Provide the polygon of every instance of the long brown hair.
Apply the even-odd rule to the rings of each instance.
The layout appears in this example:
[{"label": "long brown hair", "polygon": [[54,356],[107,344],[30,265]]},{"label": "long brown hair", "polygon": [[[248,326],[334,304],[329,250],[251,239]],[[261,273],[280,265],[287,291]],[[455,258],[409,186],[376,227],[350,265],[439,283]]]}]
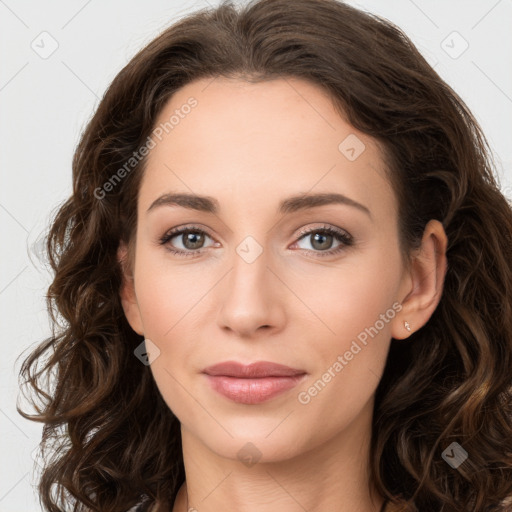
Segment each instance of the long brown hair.
[{"label": "long brown hair", "polygon": [[[500,511],[512,494],[512,208],[499,189],[491,152],[480,128],[461,98],[438,76],[407,37],[390,22],[334,0],[258,0],[239,8],[230,2],[196,12],[174,24],[141,50],[114,78],[82,136],[73,158],[73,192],[53,218],[45,246],[54,274],[46,299],[54,330],[24,361],[20,374],[41,402],[33,416],[18,410],[25,418],[44,423],[42,446],[50,450],[39,485],[40,498],[46,510],[126,511],[143,497],[171,507],[184,475],[179,422],[159,394],[150,370],[132,352],[143,340],[126,322],[119,295],[122,276],[116,253],[120,241],[133,242],[136,228],[136,200],[146,158],[125,166],[155,129],[155,119],[174,92],[195,79],[221,76],[256,81],[290,77],[305,78],[325,91],[346,121],[382,144],[389,178],[398,197],[401,244],[405,254],[419,245],[425,224],[432,218],[441,221],[448,236],[448,267],[441,301],[426,325],[404,341],[392,340],[385,371],[376,391],[370,461],[371,477],[384,498],[405,503],[406,510],[423,512]],[[455,469],[442,455],[447,452],[468,453],[464,462]]]}]

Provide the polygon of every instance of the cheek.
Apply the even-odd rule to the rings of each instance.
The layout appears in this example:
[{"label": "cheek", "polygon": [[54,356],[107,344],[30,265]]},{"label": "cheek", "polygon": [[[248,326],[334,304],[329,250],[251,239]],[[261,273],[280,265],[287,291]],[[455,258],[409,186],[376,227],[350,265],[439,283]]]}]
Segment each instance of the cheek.
[{"label": "cheek", "polygon": [[139,260],[140,266],[136,278],[136,292],[144,328],[145,337],[157,345],[160,351],[158,356],[150,365],[151,372],[162,397],[169,408],[180,420],[192,416],[199,422],[201,413],[193,407],[189,393],[193,391],[188,380],[197,364],[194,359],[200,349],[196,344],[196,337],[191,326],[192,319],[200,310],[199,300],[204,293],[197,283],[185,278],[176,266],[170,272],[170,267],[157,261],[151,261],[141,256]]},{"label": "cheek", "polygon": [[400,273],[399,262],[395,254],[386,254],[381,251],[376,250],[367,252],[359,257],[354,256],[351,260],[337,268],[325,268],[310,278],[294,287],[299,297],[303,296],[310,311],[309,316],[316,322],[317,336],[326,341],[318,345],[324,353],[342,349],[361,333],[364,339],[365,329],[369,329],[377,323],[377,329],[382,332],[384,338],[388,335],[390,328],[389,321],[393,318],[395,311],[392,307],[395,300],[395,294]]},{"label": "cheek", "polygon": [[377,260],[366,266],[361,265],[347,274],[344,280],[339,280],[337,285],[329,287],[330,301],[325,301],[321,309],[322,319],[329,329],[324,328],[325,335],[318,336],[315,345],[315,353],[310,355],[315,370],[305,384],[297,391],[297,402],[306,416],[317,417],[321,416],[326,431],[333,433],[356,417],[375,392],[385,365],[390,341],[390,325],[397,312],[393,297],[395,274],[391,266],[380,264]]},{"label": "cheek", "polygon": [[200,302],[206,291],[212,288],[211,279],[206,275],[198,280],[185,265],[181,266],[172,263],[156,251],[146,253],[142,251],[138,261],[139,267],[136,274],[136,294],[144,326],[147,332],[147,336],[164,341],[171,339],[174,333],[186,328],[188,322],[200,309]]},{"label": "cheek", "polygon": [[332,270],[329,279],[320,280],[323,292],[316,294],[317,301],[311,300],[312,307],[320,312],[322,333],[315,344],[315,354],[311,354],[316,371],[301,389],[302,394],[297,397],[299,403],[318,413],[334,404],[342,404],[342,408],[333,410],[331,418],[332,426],[357,413],[361,406],[367,402],[375,391],[384,368],[389,347],[391,323],[398,309],[394,299],[400,270],[398,255],[377,250],[368,252],[348,267],[341,269],[333,277]]},{"label": "cheek", "polygon": [[[305,337],[324,340],[316,345],[318,356],[331,354],[333,350],[342,350],[356,337],[370,328],[391,308],[399,274],[399,261],[397,252],[377,242],[357,253],[351,254],[337,264],[323,265],[310,262],[299,262],[289,268],[279,268],[275,269],[290,286],[293,291],[285,308],[293,330],[295,325],[309,334]],[[166,343],[178,334],[190,336],[191,326],[204,324],[200,317],[208,300],[205,294],[214,289],[219,277],[215,271],[200,265],[194,268],[201,269],[201,278],[197,279],[189,264],[177,264],[166,260],[161,253],[164,249],[143,251],[137,255],[136,284],[137,297],[147,337]],[[387,335],[388,323],[382,329]]]}]

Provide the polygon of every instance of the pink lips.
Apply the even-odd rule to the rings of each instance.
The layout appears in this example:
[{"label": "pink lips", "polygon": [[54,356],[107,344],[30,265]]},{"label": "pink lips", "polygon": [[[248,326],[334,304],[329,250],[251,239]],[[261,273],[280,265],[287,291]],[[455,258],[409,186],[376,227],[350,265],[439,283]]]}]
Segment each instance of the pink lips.
[{"label": "pink lips", "polygon": [[297,385],[306,375],[305,371],[270,362],[258,362],[247,365],[243,365],[234,361],[228,361],[207,368],[203,371],[213,389],[235,402],[247,404],[257,404],[269,399]]}]

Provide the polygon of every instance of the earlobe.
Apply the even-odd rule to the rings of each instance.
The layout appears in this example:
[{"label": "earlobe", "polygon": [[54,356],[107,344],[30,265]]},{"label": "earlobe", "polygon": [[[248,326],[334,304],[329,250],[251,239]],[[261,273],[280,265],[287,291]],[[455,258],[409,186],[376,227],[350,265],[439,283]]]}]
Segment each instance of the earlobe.
[{"label": "earlobe", "polygon": [[392,337],[396,339],[404,339],[425,325],[437,307],[441,298],[447,269],[446,251],[447,247],[447,239],[442,223],[434,219],[427,223],[422,239],[421,246],[411,260],[411,270],[407,276],[405,296],[401,303],[402,309],[393,326]]},{"label": "earlobe", "polygon": [[143,337],[144,331],[140,312],[136,298],[134,278],[128,262],[128,247],[121,241],[117,253],[117,258],[121,268],[122,274],[122,283],[119,292],[123,309],[128,322],[134,331]]}]

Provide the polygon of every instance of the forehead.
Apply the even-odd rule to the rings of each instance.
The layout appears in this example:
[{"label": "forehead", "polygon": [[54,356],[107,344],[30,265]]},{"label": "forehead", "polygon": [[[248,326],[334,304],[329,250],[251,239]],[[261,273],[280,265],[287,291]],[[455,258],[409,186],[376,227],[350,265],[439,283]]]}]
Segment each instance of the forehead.
[{"label": "forehead", "polygon": [[393,208],[394,196],[385,175],[381,152],[375,140],[357,130],[341,117],[325,92],[319,87],[305,80],[290,78],[254,83],[242,80],[218,77],[198,80],[187,85],[177,91],[161,111],[155,123],[159,136],[153,138],[156,144],[149,154],[139,198],[143,208],[147,208],[156,195],[171,191],[176,191],[221,197],[225,191],[236,192],[241,204],[248,206],[251,200],[276,198],[296,192],[340,192],[364,204],[371,204],[380,198],[383,208]]}]

